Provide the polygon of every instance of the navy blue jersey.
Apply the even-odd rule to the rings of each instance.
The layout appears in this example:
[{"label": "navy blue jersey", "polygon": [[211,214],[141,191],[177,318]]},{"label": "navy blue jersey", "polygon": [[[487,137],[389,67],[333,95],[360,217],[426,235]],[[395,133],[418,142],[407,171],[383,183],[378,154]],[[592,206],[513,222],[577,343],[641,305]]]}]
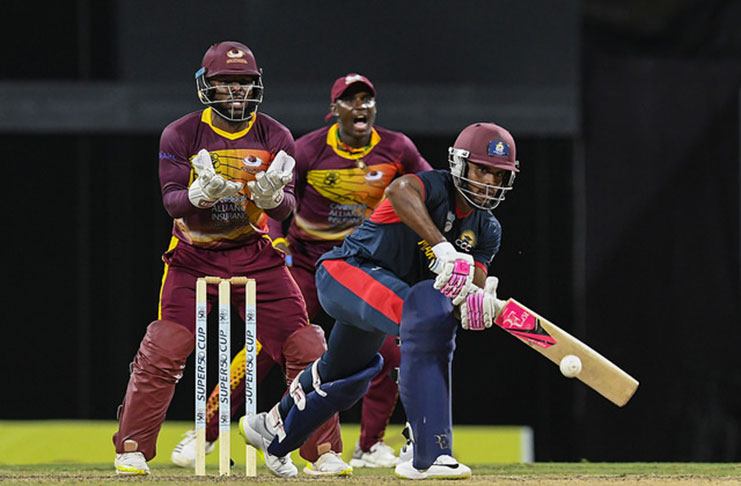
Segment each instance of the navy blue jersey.
[{"label": "navy blue jersey", "polygon": [[[435,276],[428,268],[429,263],[434,257],[430,245],[397,217],[387,198],[356,230],[346,237],[342,245],[322,255],[317,264],[324,260],[353,258],[369,262],[389,270],[410,285]],[[451,174],[446,170],[432,170],[417,174],[424,187],[424,203],[435,225],[459,252],[471,254],[476,264],[487,273],[490,262],[499,249],[501,237],[501,225],[494,215],[487,211],[476,209],[465,215],[457,214],[455,200],[456,190]]]}]

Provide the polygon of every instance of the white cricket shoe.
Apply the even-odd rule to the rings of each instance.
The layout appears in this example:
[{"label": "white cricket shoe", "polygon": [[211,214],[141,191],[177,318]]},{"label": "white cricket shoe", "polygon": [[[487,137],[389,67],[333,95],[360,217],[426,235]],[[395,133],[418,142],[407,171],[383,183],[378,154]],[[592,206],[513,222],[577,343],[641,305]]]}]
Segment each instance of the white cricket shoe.
[{"label": "white cricket shoe", "polygon": [[[196,435],[195,430],[189,430],[184,434],[184,438],[175,446],[171,455],[171,461],[177,466],[184,468],[195,468],[196,442]],[[208,456],[215,448],[215,441],[213,442],[206,441],[206,447],[205,451]]]},{"label": "white cricket shoe", "polygon": [[413,443],[409,440],[400,450],[398,461],[398,463],[406,462],[413,460]]},{"label": "white cricket shoe", "polygon": [[319,476],[348,476],[352,475],[353,467],[344,462],[338,454],[333,451],[328,451],[320,456],[315,463],[308,462],[306,467],[304,467],[304,471],[306,474]]},{"label": "white cricket shoe", "polygon": [[298,471],[291,459],[290,454],[280,457],[270,454],[267,450],[273,439],[276,434],[270,432],[266,424],[267,412],[261,412],[259,414],[241,417],[239,423],[239,432],[246,442],[263,451],[266,465],[272,474],[282,478],[297,477]]},{"label": "white cricket shoe", "polygon": [[351,466],[360,468],[364,467],[373,468],[388,468],[393,467],[399,463],[399,457],[395,456],[393,448],[387,445],[381,440],[370,447],[369,451],[365,452],[360,449],[359,443],[357,444],[350,462]]},{"label": "white cricket shoe", "polygon": [[150,471],[145,458],[141,452],[137,451],[116,454],[114,465],[118,475],[149,475]]},{"label": "white cricket shoe", "polygon": [[428,469],[424,470],[418,470],[414,468],[412,460],[403,462],[396,466],[395,470],[395,474],[398,478],[417,480],[432,478],[439,479],[466,479],[471,477],[471,469],[458,461],[449,455],[440,455]]}]

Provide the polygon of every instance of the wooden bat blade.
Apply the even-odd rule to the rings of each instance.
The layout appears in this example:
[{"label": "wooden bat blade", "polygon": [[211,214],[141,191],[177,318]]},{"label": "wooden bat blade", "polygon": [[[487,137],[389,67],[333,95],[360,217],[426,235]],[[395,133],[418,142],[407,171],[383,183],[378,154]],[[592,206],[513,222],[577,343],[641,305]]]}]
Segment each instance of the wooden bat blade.
[{"label": "wooden bat blade", "polygon": [[515,300],[510,298],[495,321],[496,324],[558,365],[563,357],[570,354],[579,357],[582,363],[582,369],[577,378],[591,388],[619,407],[624,406],[634,394],[639,384],[636,380],[603,356],[570,334]]}]

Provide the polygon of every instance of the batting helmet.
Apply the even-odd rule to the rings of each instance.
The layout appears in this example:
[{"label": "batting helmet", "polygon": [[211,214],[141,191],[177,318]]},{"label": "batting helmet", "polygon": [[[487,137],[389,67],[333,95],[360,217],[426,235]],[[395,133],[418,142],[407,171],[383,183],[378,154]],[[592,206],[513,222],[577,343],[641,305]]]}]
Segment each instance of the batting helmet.
[{"label": "batting helmet", "polygon": [[[449,148],[449,155],[448,159],[456,188],[466,199],[469,203],[478,208],[487,210],[494,209],[499,203],[505,199],[506,192],[512,189],[516,174],[519,170],[519,163],[516,159],[516,151],[515,142],[511,134],[505,129],[495,124],[481,122],[470,125],[460,132],[453,146]],[[492,185],[474,181],[468,177],[468,162],[470,162],[508,171],[500,185]],[[485,199],[484,203],[476,203],[475,199]],[[478,189],[473,192],[472,188]]]},{"label": "batting helmet", "polygon": [[[198,97],[203,104],[212,107],[219,115],[228,120],[237,122],[248,120],[254,115],[263,98],[262,71],[259,67],[251,50],[243,44],[235,41],[224,41],[212,45],[206,52],[201,63],[201,67],[195,74]],[[256,79],[250,84],[241,84],[237,87],[230,84],[219,86],[213,86],[209,81],[212,77],[225,75],[240,76],[251,76]],[[228,89],[229,98],[216,100],[215,95],[217,88]],[[240,108],[234,109],[233,103],[241,104]]]}]

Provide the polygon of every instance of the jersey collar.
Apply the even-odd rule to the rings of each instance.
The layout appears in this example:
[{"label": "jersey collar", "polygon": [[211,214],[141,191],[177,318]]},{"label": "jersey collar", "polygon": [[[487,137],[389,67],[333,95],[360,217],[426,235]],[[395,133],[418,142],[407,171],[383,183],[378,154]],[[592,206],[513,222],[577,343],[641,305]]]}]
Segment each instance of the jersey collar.
[{"label": "jersey collar", "polygon": [[326,143],[332,148],[337,155],[346,159],[356,160],[364,157],[381,141],[380,137],[375,128],[372,128],[371,138],[369,144],[360,148],[354,148],[347,145],[340,140],[338,128],[338,124],[336,123],[329,128],[326,139]]},{"label": "jersey collar", "polygon": [[257,117],[257,113],[255,111],[246,128],[238,132],[234,133],[227,132],[213,125],[213,111],[210,106],[202,111],[201,121],[209,126],[214,132],[223,137],[232,140],[240,138],[248,133]]},{"label": "jersey collar", "polygon": [[464,212],[457,201],[455,202],[456,212],[456,217],[459,219],[463,219],[467,217],[472,213],[474,209],[472,208],[469,209],[468,212]]}]

